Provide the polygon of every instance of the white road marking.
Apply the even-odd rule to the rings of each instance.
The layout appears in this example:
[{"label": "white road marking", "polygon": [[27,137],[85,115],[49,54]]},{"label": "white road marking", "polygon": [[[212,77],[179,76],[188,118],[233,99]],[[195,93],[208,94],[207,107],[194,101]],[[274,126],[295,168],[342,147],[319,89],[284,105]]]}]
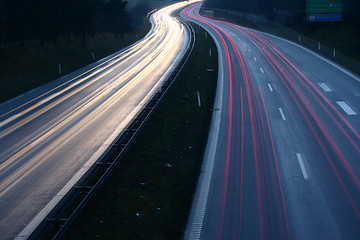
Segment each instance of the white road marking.
[{"label": "white road marking", "polygon": [[357,115],[357,113],[347,104],[343,101],[337,101],[336,103],[349,115]]},{"label": "white road marking", "polygon": [[268,83],[268,86],[271,92],[273,92],[273,89],[270,83]]},{"label": "white road marking", "polygon": [[318,83],[319,86],[326,92],[332,92],[332,90],[324,83]]},{"label": "white road marking", "polygon": [[[219,141],[220,124],[221,120],[222,112],[220,106],[223,106],[224,99],[223,94],[225,74],[223,68],[219,68],[218,79],[217,97],[216,97],[214,105],[214,110],[212,114],[212,119],[209,133],[210,132],[204,155],[202,166],[203,172],[202,170],[200,174],[194,199],[185,233],[184,239],[200,239],[202,226],[204,222],[205,215],[209,193],[211,180],[212,178],[214,168],[215,156],[217,152],[217,148]],[[224,55],[221,48],[219,48],[219,66],[223,66],[225,62],[222,56]],[[214,42],[215,40],[217,46],[221,46],[216,37],[214,37]]]},{"label": "white road marking", "polygon": [[284,120],[285,122],[286,118],[285,116],[282,108],[279,108],[279,111],[283,120]]},{"label": "white road marking", "polygon": [[16,119],[20,117],[21,116],[23,115],[21,114],[16,114],[0,122],[0,127],[2,127],[6,125]]},{"label": "white road marking", "polygon": [[305,166],[303,162],[302,157],[300,153],[296,153],[296,156],[298,160],[300,166],[304,179],[308,179],[308,176],[306,171]]},{"label": "white road marking", "polygon": [[264,71],[261,67],[260,70],[263,74],[264,72]]},{"label": "white road marking", "polygon": [[254,57],[254,60],[257,61],[256,57]]},{"label": "white road marking", "polygon": [[249,50],[248,48],[248,52],[251,52],[250,48]]}]

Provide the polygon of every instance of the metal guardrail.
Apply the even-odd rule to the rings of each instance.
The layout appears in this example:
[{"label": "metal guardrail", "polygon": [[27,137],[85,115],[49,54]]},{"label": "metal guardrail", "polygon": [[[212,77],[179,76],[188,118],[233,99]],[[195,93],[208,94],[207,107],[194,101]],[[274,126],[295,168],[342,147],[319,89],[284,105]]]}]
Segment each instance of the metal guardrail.
[{"label": "metal guardrail", "polygon": [[179,62],[177,66],[164,82],[158,92],[156,92],[152,98],[139,114],[113,144],[109,151],[94,164],[91,168],[67,194],[42,222],[29,237],[29,239],[60,239],[66,230],[86,205],[90,199],[120,161],[138,133],[139,133],[156,108],[163,99],[172,84],[176,79],[188,60],[195,44],[195,33],[193,28],[187,23],[179,19],[187,28],[190,35],[190,40],[186,51],[183,57]]}]

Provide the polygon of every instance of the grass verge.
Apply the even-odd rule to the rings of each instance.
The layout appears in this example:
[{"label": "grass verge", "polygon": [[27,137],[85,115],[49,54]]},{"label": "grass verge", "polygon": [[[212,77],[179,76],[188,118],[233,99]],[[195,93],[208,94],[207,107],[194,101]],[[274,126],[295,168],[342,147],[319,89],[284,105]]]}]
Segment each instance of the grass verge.
[{"label": "grass verge", "polygon": [[[192,54],[184,69],[167,94],[153,115],[127,152],[118,166],[105,181],[103,185],[91,200],[88,205],[70,227],[62,239],[172,239],[181,239],[185,228],[202,161],[210,124],[217,80],[217,61],[216,48],[211,38],[206,36],[203,30],[195,26],[197,40]],[[201,100],[201,107],[199,107],[196,92],[200,92]],[[209,58],[209,48],[212,49],[213,54]]]},{"label": "grass verge", "polygon": [[59,63],[61,66],[63,75],[71,72],[94,62],[93,53],[96,61],[109,55],[133,43],[144,36],[150,30],[150,25],[146,24],[145,26],[136,28],[132,31],[117,39],[112,34],[97,34],[94,38],[88,37],[86,46],[82,45],[80,36],[76,37],[72,37],[71,43],[67,43],[65,38],[61,38],[57,46],[52,43],[46,43],[45,47],[41,47],[37,41],[27,41],[25,47],[22,47],[17,44],[9,44],[4,47],[0,48],[0,103],[42,85],[59,77]]},{"label": "grass verge", "polygon": [[[254,29],[287,39],[293,42],[303,46],[324,57],[333,61],[359,75],[360,75],[360,45],[358,44],[360,41],[360,32],[355,27],[343,22],[317,22],[313,23],[307,22],[306,24],[295,26],[285,26],[270,24],[270,22],[255,22],[239,15],[232,11],[218,9],[213,11],[216,17],[227,19],[241,26],[242,26]],[[336,49],[336,57],[334,58],[333,50]],[[319,49],[319,41],[321,45],[320,51]],[[301,40],[299,41],[299,36]]]}]

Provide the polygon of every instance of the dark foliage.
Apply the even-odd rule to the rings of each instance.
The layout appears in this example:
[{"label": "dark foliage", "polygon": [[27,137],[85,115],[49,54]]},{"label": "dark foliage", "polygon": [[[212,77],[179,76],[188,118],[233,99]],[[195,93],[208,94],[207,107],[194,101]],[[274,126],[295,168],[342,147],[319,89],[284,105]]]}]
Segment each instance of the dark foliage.
[{"label": "dark foliage", "polygon": [[[306,17],[306,8],[307,0],[205,0],[205,6],[212,8],[221,8],[246,12],[257,14],[264,14],[269,17],[273,18],[277,15],[286,13],[292,16],[292,23],[298,25],[307,24]],[[342,0],[342,23],[343,23],[357,27],[358,30],[360,30],[360,23],[359,19],[358,12],[360,8],[360,0]],[[323,23],[315,23],[313,27],[322,27]]]},{"label": "dark foliage", "polygon": [[102,5],[101,9],[104,17],[105,22],[109,24],[105,24],[102,26],[109,26],[111,31],[114,33],[116,38],[117,38],[119,34],[122,35],[127,29],[130,24],[130,21],[128,15],[125,10],[126,2],[121,1],[117,0],[109,0],[106,4]]},{"label": "dark foliage", "polygon": [[96,32],[111,32],[116,35],[122,34],[128,29],[130,22],[125,10],[127,2],[123,0],[0,0],[0,44],[3,45],[8,42],[19,41],[21,45],[24,45],[26,40],[33,39],[38,39],[41,46],[44,46],[46,40],[52,39],[55,44],[57,44],[59,36],[67,36],[69,43],[71,40],[71,35],[82,35],[84,46],[86,43],[86,35],[89,34],[93,37]]}]

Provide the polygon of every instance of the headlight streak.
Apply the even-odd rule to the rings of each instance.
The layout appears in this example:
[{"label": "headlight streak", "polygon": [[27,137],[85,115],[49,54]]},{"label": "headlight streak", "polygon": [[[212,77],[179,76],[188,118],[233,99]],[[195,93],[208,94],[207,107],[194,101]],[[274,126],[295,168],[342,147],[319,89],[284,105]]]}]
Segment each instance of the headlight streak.
[{"label": "headlight streak", "polygon": [[[33,113],[31,118],[27,118],[27,121],[23,121],[10,127],[5,130],[7,131],[0,132],[0,139],[20,127],[24,125],[35,118],[39,116],[48,110],[51,109],[58,104],[62,103],[63,101],[72,97],[77,93],[83,90],[87,87],[92,85],[95,82],[103,77],[108,75],[112,70],[108,68],[115,68],[122,64],[122,61],[129,56],[131,56],[130,53],[125,56],[113,62],[108,66],[104,69],[99,70],[95,71],[87,76],[72,84],[58,92],[51,95],[45,99],[40,100],[39,102],[21,112],[17,114],[17,118],[35,110],[56,97],[68,92],[68,91],[73,90],[73,91],[68,93],[68,95],[65,95],[50,106],[45,106],[45,108],[38,110],[39,112]],[[147,66],[141,61],[145,61],[149,62],[152,58],[157,52],[151,51],[151,55],[145,55],[141,56],[135,60],[132,64],[123,70],[118,75],[126,74],[129,75],[128,71],[135,74],[138,70],[139,66],[139,63],[142,63],[140,66]],[[152,45],[152,42],[144,44],[140,44],[142,48]],[[103,72],[99,76],[96,76],[99,72]],[[136,52],[140,49],[134,49]],[[90,78],[95,76],[97,77],[94,78]],[[15,117],[12,121],[16,119]],[[7,125],[10,121],[6,123]],[[85,82],[85,84],[81,83]],[[77,89],[74,87],[78,87]]]},{"label": "headlight streak", "polygon": [[[26,211],[26,214],[36,214],[40,209],[33,213],[26,208],[28,201],[22,202],[25,193],[21,189],[29,185],[28,189],[41,190],[30,196],[26,195],[26,199],[34,198],[36,205],[43,204],[45,198],[50,198],[46,194],[56,194],[63,185],[54,185],[72,179],[70,174],[76,174],[86,171],[96,160],[93,156],[99,156],[99,150],[106,149],[117,135],[121,133],[155,93],[185,52],[188,39],[188,34],[182,25],[169,14],[177,9],[189,3],[181,2],[162,9],[152,15],[151,20],[154,24],[152,28],[152,33],[147,35],[144,39],[120,53],[104,61],[97,66],[90,69],[31,100],[5,113],[0,116],[0,178],[1,213],[5,220],[12,218],[9,214],[13,213],[18,222],[30,217],[17,215],[21,211]],[[46,183],[47,187],[51,186],[51,189],[42,189],[36,185],[35,181],[51,181]],[[12,135],[17,136],[23,133],[27,134],[20,138],[12,139]],[[35,219],[44,215],[42,212],[49,209],[45,207]],[[48,167],[42,176],[39,172],[44,167]],[[62,179],[53,179],[52,175],[63,177]],[[29,233],[29,228],[25,228],[25,235]],[[17,197],[15,201],[8,200],[12,197]],[[34,126],[32,130],[26,129],[30,126]],[[10,145],[6,139],[13,140]],[[1,227],[7,227],[5,221]],[[58,167],[62,172],[55,172]],[[110,137],[104,134],[110,132]],[[34,224],[29,224],[30,229]],[[44,176],[45,180],[39,180]],[[28,181],[34,179],[34,183]],[[19,193],[14,195],[17,189]],[[65,182],[66,186],[70,184]]]},{"label": "headlight streak", "polygon": [[[104,71],[106,75],[110,68],[119,66],[124,60],[132,56],[133,56],[144,48],[151,46],[154,46],[154,50],[156,50],[156,43],[161,42],[165,45],[163,40],[169,41],[166,37],[175,33],[176,35],[176,31],[179,27],[179,24],[173,24],[174,19],[167,17],[162,17],[166,20],[171,24],[171,34],[167,33],[165,34],[164,30],[167,26],[161,22],[160,16],[162,15],[156,12],[156,23],[158,23],[155,28],[155,32],[136,44],[125,51],[120,53],[117,55],[95,67],[75,77],[68,81],[53,89],[6,113],[0,116],[2,118],[9,115],[19,109],[31,104],[35,104],[34,105],[16,114],[16,117],[11,118],[10,121],[6,121],[6,124],[2,125],[0,121],[0,128],[5,125],[13,121],[20,116],[24,115],[55,97],[62,94],[71,87],[75,87],[79,85],[92,77],[98,73]],[[143,57],[150,58],[146,55],[141,55],[131,65],[137,65],[137,63],[141,62]],[[153,34],[161,31],[163,32],[160,37]],[[42,100],[41,98],[47,95],[51,95]],[[67,85],[70,86],[63,89],[60,89]],[[61,91],[55,92],[58,88]],[[148,52],[153,53],[153,50]],[[124,72],[128,71],[125,68]],[[162,13],[163,14],[167,14],[166,12]],[[127,68],[131,69],[131,66]],[[39,100],[39,102],[35,101]]]},{"label": "headlight streak", "polygon": [[[183,28],[178,24],[174,24],[172,18],[165,16],[165,20],[171,23],[170,30],[170,38],[165,41],[161,41],[156,50],[158,51],[153,51],[154,46],[148,55],[145,55],[137,60],[111,80],[109,85],[85,101],[80,105],[66,114],[55,118],[59,120],[50,122],[44,130],[44,128],[37,130],[41,135],[35,135],[29,140],[27,138],[24,144],[18,144],[12,152],[6,151],[1,154],[4,163],[0,165],[0,171],[12,165],[28,156],[30,150],[34,150],[41,147],[46,144],[41,144],[47,138],[53,136],[55,131],[61,129],[67,124],[74,121],[79,116],[83,116],[84,112],[89,110],[90,105],[97,105],[96,101],[105,106],[111,106],[111,102],[116,101],[116,98],[128,92],[142,81],[149,74],[153,73],[154,69],[160,67],[164,57],[170,55],[174,56],[179,51],[180,47],[174,47],[180,42],[178,33],[182,34]],[[42,105],[46,105],[24,119],[1,132],[0,139],[38,117],[59,104],[72,97],[103,77],[107,76],[112,70],[105,70],[99,75],[79,87],[78,85],[84,81],[96,75],[101,71],[97,70],[86,77],[55,94],[48,97],[46,101],[43,100],[20,113],[22,115],[32,111]],[[140,43],[141,47],[152,46],[155,40],[157,44],[158,39],[154,38],[152,42]],[[70,92],[47,105],[45,103],[66,92]],[[121,64],[122,58],[108,66],[114,68]],[[155,15],[156,22],[161,22],[158,19],[161,14],[169,14],[161,11]],[[33,163],[39,164],[39,160],[48,155],[48,151],[36,160]],[[118,92],[115,92],[113,96],[109,95],[112,90],[117,88],[121,86]],[[93,121],[92,118],[84,118],[90,123]],[[125,57],[131,56],[131,51],[124,56]],[[164,66],[160,72],[164,71],[166,67]],[[27,164],[25,168],[31,171]],[[123,85],[119,85],[125,81],[128,81]],[[161,28],[167,27],[164,23]],[[138,51],[138,47],[132,49]],[[98,113],[92,115],[96,117]]]},{"label": "headlight streak", "polygon": [[[179,41],[179,37],[183,32],[183,28],[176,25],[171,25],[171,38],[165,41],[161,41],[157,51],[150,51],[150,54],[142,56],[121,72],[117,74],[118,78],[114,76],[115,81],[113,80],[107,81],[113,85],[109,88],[115,88],[126,81],[128,81],[128,86],[129,88],[130,81],[135,82],[142,77],[145,77],[145,74],[149,74],[161,65],[161,59],[169,55],[174,55],[180,48],[174,48]],[[30,121],[34,120],[41,115],[52,109],[59,104],[72,97],[103,77],[108,75],[111,70],[105,70],[102,74],[94,78],[77,88],[73,90],[74,84],[78,86],[80,82],[77,82],[67,87],[59,92],[49,97],[46,102],[64,93],[70,92],[69,93],[33,113],[0,133],[0,139],[26,124]],[[20,113],[19,115],[24,115],[45,104],[44,99],[42,101],[27,109]],[[108,88],[104,88],[101,94],[94,95],[102,98],[107,97],[106,93]],[[117,63],[109,65],[115,69],[120,64],[121,59],[115,62]],[[97,71],[80,81],[82,82],[95,75],[99,72]],[[142,47],[150,46],[153,42],[143,44]],[[24,146],[19,146],[17,143],[16,149],[20,148],[24,149]],[[40,136],[34,136],[32,140],[38,139]],[[162,67],[159,72],[164,72],[164,67]],[[3,152],[0,156],[4,156],[7,153]],[[141,76],[135,76],[140,72]],[[53,122],[52,124],[48,124],[51,129]],[[57,117],[61,122],[62,118]],[[96,100],[93,96],[92,101]],[[102,101],[101,98],[96,101]],[[167,19],[171,23],[171,19]],[[28,138],[26,142],[29,142]],[[9,152],[8,148],[7,152]]]},{"label": "headlight streak", "polygon": [[[41,98],[47,95],[53,94],[59,89],[71,83],[72,86],[75,86],[79,84],[93,76],[103,70],[108,68],[113,64],[126,59],[127,57],[132,55],[143,47],[155,36],[152,35],[148,36],[140,42],[115,56],[112,57],[99,65],[88,70],[69,80],[55,88],[50,90],[31,100],[1,115],[0,118],[11,115],[14,112],[18,110],[27,106],[28,105],[36,103],[36,101],[42,101]],[[4,125],[0,125],[1,128]],[[109,64],[109,66],[106,65]]]}]

